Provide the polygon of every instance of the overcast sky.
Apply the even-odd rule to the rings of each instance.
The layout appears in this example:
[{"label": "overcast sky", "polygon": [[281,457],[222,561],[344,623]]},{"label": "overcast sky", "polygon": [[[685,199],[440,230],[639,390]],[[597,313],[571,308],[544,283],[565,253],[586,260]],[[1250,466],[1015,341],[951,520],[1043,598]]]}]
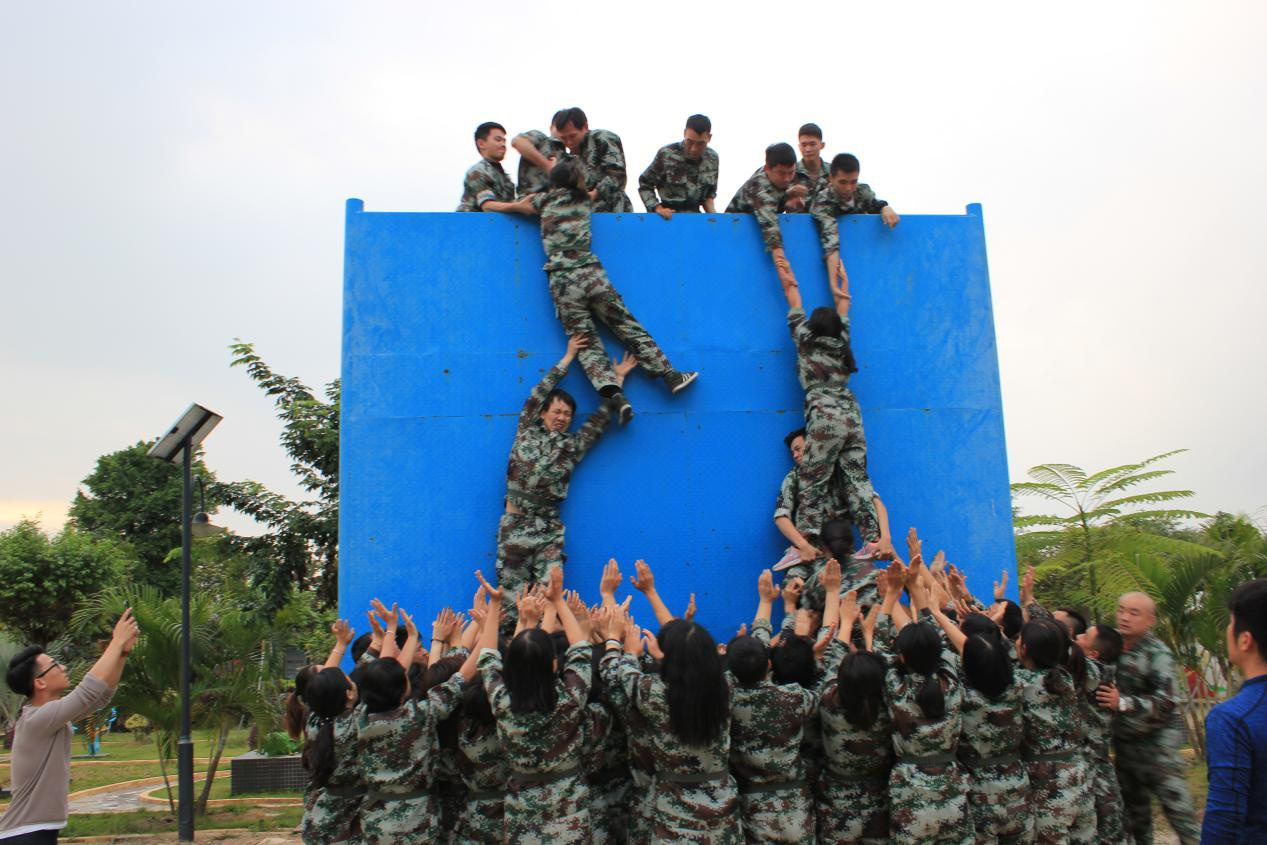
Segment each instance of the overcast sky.
[{"label": "overcast sky", "polygon": [[594,126],[619,132],[635,175],[694,111],[710,114],[721,162],[720,208],[774,140],[794,141],[797,126],[812,119],[824,128],[827,151],[859,154],[864,178],[901,213],[960,213],[970,201],[984,204],[1012,479],[1035,463],[1057,461],[1098,468],[1184,447],[1172,484],[1196,490],[1195,507],[1267,514],[1264,364],[1267,360],[1267,65],[1262,52],[1267,5],[1259,2],[996,4],[665,4],[640,19],[637,4],[499,4],[257,2],[5,4],[0,32],[0,171],[7,196],[0,209],[0,360],[5,400],[0,420],[0,528],[38,513],[54,529],[97,456],[159,434],[193,400],[227,418],[207,443],[207,461],[224,480],[249,477],[294,495],[271,404],[229,361],[228,343],[249,338],[273,367],[318,387],[339,374],[344,199],[362,197],[368,210],[450,211],[459,199],[462,173],[477,158],[469,137],[476,123],[494,118],[513,132],[544,127],[557,107],[582,105]]}]

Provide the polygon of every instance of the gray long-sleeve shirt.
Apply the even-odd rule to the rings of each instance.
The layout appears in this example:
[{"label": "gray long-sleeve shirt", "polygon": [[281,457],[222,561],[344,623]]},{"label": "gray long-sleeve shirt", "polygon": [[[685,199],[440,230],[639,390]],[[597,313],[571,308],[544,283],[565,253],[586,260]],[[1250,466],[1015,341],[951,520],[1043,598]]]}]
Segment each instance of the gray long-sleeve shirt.
[{"label": "gray long-sleeve shirt", "polygon": [[63,698],[40,706],[24,705],[16,725],[11,757],[11,803],[0,819],[0,840],[38,830],[59,829],[67,825],[72,723],[105,706],[114,695],[114,689],[92,675],[86,675],[76,688]]}]

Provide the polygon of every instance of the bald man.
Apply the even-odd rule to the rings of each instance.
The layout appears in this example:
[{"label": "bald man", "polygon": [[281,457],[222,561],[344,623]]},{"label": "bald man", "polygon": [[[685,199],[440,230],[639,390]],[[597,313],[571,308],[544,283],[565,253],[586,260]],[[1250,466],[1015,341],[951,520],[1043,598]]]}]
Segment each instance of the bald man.
[{"label": "bald man", "polygon": [[1118,664],[1116,686],[1103,686],[1096,692],[1100,706],[1115,712],[1113,730],[1117,773],[1126,810],[1126,823],[1137,845],[1153,845],[1151,795],[1156,794],[1166,816],[1182,845],[1197,845],[1201,836],[1185,777],[1187,768],[1178,753],[1185,731],[1177,708],[1179,693],[1175,661],[1169,649],[1150,632],[1156,623],[1156,604],[1145,593],[1133,592],[1119,597],[1116,623],[1125,645]]}]

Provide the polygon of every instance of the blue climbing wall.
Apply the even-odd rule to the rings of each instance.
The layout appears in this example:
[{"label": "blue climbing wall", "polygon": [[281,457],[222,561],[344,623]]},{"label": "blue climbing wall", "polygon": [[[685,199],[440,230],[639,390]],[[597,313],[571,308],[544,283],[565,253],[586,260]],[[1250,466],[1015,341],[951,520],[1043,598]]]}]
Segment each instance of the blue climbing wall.
[{"label": "blue climbing wall", "polygon": [[[535,383],[563,354],[566,339],[552,311],[536,221],[496,214],[366,212],[358,199],[347,203],[341,427],[340,611],[364,628],[363,610],[375,595],[429,616],[445,603],[468,608],[477,566],[492,578],[507,456],[522,403]],[[701,621],[723,637],[753,614],[756,576],[780,557],[784,544],[771,520],[774,498],[791,461],[781,438],[803,422],[783,296],[753,218],[734,215],[603,215],[594,217],[594,247],[627,303],[679,368],[701,370],[700,380],[677,398],[637,370],[626,389],[637,415],[627,428],[612,427],[577,470],[562,516],[567,526],[567,582],[595,602],[601,565],[612,556],[631,574],[636,557],[652,563],[661,595],[679,612],[696,591]],[[842,219],[841,230],[853,298],[853,344],[860,369],[851,382],[863,409],[872,478],[887,506],[899,549],[907,526],[918,525],[929,552],[942,547],[953,562],[968,568],[973,591],[985,596],[1002,567],[1015,568],[998,368],[981,210],[974,204],[965,216],[905,216],[893,232],[869,215]],[[808,307],[830,303],[819,243],[809,216],[783,217],[786,246]],[[562,385],[578,398],[580,416],[595,409],[598,398],[575,364]],[[640,595],[632,606],[641,624],[655,623]]]}]

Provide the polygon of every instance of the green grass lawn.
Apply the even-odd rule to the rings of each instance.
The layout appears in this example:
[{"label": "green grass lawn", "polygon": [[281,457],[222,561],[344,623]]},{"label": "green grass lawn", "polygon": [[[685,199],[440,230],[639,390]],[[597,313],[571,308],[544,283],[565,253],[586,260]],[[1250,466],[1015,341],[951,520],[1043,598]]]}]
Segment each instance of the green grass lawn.
[{"label": "green grass lawn", "polygon": [[[158,755],[153,738],[139,741],[132,734],[109,734],[102,740],[102,755],[99,759],[113,761],[146,760],[157,759]],[[224,753],[224,757],[231,757],[247,752],[248,729],[231,731]],[[195,757],[209,757],[213,749],[214,736],[212,732],[195,730],[192,734]],[[86,746],[77,735],[72,741],[72,749],[73,761],[94,759],[86,757]]]},{"label": "green grass lawn", "polygon": [[[167,812],[134,811],[133,812],[72,815],[66,828],[61,831],[62,838],[90,836],[131,834],[175,834],[177,830],[177,817]],[[264,831],[292,829],[298,825],[302,815],[302,808],[233,807],[214,811],[195,819],[195,827],[202,830],[222,828]]]}]

